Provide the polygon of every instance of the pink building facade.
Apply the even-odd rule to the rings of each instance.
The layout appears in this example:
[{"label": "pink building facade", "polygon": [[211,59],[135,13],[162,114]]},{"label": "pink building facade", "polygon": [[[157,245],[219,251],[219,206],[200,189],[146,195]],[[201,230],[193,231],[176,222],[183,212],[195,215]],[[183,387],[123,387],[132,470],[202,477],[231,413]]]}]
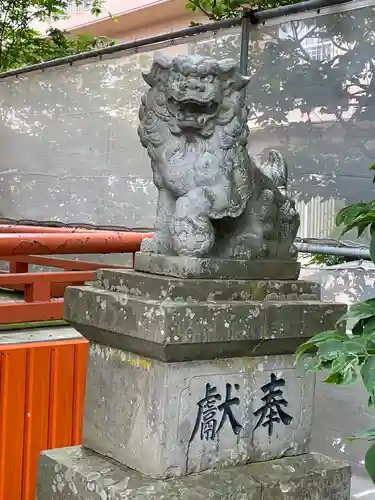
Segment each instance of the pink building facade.
[{"label": "pink building facade", "polygon": [[73,33],[85,33],[96,36],[105,36],[114,40],[118,43],[131,41],[151,36],[175,31],[189,27],[191,21],[200,22],[209,22],[204,15],[195,14],[185,9],[186,0],[106,0],[103,5],[103,13],[97,17],[91,13],[92,0],[85,0],[81,6],[76,6],[75,0],[71,0],[67,13],[68,18],[52,23],[53,27],[69,31]]}]

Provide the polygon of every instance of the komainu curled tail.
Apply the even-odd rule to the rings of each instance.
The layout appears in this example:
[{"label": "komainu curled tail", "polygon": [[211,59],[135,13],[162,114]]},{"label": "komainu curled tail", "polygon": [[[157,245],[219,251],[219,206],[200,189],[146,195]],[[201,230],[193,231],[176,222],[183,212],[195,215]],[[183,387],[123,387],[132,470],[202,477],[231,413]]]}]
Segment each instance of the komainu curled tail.
[{"label": "komainu curled tail", "polygon": [[280,192],[286,196],[288,187],[288,168],[286,162],[284,158],[280,152],[276,150],[270,150],[267,164],[262,168],[263,173],[273,181],[275,185],[280,191]]}]

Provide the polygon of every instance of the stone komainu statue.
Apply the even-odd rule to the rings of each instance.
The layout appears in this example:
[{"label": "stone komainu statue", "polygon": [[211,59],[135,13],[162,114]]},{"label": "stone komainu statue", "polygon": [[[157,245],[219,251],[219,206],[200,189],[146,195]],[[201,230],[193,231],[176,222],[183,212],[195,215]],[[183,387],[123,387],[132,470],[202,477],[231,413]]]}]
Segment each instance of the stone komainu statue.
[{"label": "stone komainu statue", "polygon": [[270,152],[270,163],[264,171],[257,167],[247,151],[248,128],[246,123],[248,112],[244,102],[243,91],[249,80],[241,75],[234,60],[218,60],[197,56],[178,56],[171,59],[156,55],[151,70],[143,76],[150,88],[142,98],[139,115],[140,123],[138,131],[142,145],[147,149],[151,162],[154,182],[159,192],[155,233],[152,239],[143,241],[142,251],[167,255],[186,255],[200,257],[291,260],[296,258],[297,253],[293,244],[299,225],[299,218],[293,201],[286,196],[282,181],[285,174],[285,164],[281,155],[277,151]]}]

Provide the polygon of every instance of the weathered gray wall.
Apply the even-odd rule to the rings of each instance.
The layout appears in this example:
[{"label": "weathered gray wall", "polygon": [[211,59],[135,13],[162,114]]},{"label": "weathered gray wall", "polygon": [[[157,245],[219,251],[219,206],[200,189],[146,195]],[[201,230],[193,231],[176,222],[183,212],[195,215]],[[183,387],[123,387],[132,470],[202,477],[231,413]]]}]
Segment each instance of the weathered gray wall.
[{"label": "weathered gray wall", "polygon": [[[122,225],[135,227],[153,225],[155,190],[152,184],[148,158],[139,143],[136,131],[139,100],[145,88],[140,71],[149,67],[154,50],[170,53],[196,53],[239,58],[239,28],[180,40],[173,45],[150,47],[137,53],[119,52],[101,59],[97,57],[82,62],[0,79],[0,173],[0,214],[6,217]],[[264,161],[270,148],[277,147],[284,153],[290,165],[290,183],[302,215],[301,236],[331,236],[333,229],[333,213],[345,203],[371,198],[368,168],[375,158],[375,102],[371,98],[374,75],[371,59],[375,29],[374,2],[353,2],[357,10],[337,12],[337,8],[327,8],[319,15],[295,16],[283,24],[276,20],[253,30],[249,64],[252,76],[249,91],[251,137],[248,145],[252,153]]]}]

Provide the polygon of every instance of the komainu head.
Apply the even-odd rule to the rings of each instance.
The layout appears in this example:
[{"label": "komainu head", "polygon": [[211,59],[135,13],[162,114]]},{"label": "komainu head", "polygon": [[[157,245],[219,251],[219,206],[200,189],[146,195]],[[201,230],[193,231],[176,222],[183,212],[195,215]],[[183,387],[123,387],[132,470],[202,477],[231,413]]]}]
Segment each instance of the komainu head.
[{"label": "komainu head", "polygon": [[215,124],[223,125],[229,122],[239,112],[244,113],[244,107],[241,103],[241,90],[248,84],[248,78],[240,75],[237,63],[233,60],[227,59],[219,61],[208,57],[180,55],[170,59],[160,56],[155,57],[150,72],[143,75],[151,90],[143,97],[140,115],[141,123],[152,119],[153,111],[159,119],[168,122],[171,134],[198,134],[206,137],[212,134]]}]

